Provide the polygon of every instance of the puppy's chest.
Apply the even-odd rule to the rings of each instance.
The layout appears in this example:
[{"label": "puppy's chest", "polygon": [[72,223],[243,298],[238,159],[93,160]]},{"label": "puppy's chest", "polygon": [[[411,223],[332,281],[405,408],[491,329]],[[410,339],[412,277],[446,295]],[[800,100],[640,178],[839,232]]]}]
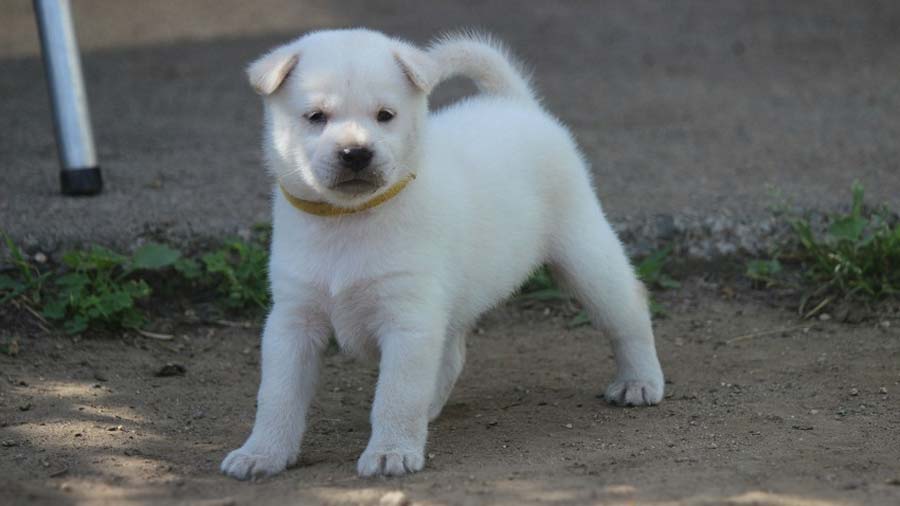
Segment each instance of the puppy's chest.
[{"label": "puppy's chest", "polygon": [[378,298],[376,283],[372,282],[361,282],[350,286],[336,294],[328,295],[324,305],[336,339],[343,351],[358,358],[368,359],[377,356],[378,350],[378,343],[377,332],[381,322],[385,316],[385,312]]}]

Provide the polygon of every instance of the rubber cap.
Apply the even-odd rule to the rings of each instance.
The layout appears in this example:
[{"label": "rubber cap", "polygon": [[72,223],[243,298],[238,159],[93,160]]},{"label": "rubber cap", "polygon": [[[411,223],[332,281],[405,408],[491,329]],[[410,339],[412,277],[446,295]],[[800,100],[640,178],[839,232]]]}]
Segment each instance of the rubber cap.
[{"label": "rubber cap", "polygon": [[61,188],[64,195],[78,196],[93,195],[101,193],[103,185],[100,167],[87,168],[71,170],[62,170],[60,174]]}]

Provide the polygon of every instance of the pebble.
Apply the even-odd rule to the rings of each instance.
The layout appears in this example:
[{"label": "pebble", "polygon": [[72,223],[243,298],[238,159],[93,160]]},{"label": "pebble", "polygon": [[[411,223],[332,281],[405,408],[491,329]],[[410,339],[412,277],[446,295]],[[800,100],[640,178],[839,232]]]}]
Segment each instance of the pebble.
[{"label": "pebble", "polygon": [[410,501],[406,494],[401,491],[393,491],[387,493],[382,496],[379,502],[379,506],[410,506]]},{"label": "pebble", "polygon": [[565,424],[564,427],[568,429],[572,429],[573,428],[573,424],[569,423]]},{"label": "pebble", "polygon": [[41,253],[43,252],[38,252],[34,254],[33,258],[36,263],[42,264],[46,263],[48,259],[46,255],[47,254]]},{"label": "pebble", "polygon": [[858,396],[859,394],[859,390],[856,388],[851,388],[849,393],[850,393],[851,396]]},{"label": "pebble", "polygon": [[819,320],[822,321],[826,321],[831,320],[831,315],[827,313],[823,313],[819,316]]},{"label": "pebble", "polygon": [[882,386],[882,387],[879,388],[879,393],[882,394],[886,394],[888,393],[887,388]]}]

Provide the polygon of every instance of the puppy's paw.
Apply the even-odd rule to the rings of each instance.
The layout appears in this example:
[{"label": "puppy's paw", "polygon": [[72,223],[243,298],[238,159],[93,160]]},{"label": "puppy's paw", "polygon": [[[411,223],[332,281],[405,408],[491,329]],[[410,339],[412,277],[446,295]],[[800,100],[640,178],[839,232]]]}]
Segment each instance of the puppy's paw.
[{"label": "puppy's paw", "polygon": [[250,448],[246,445],[231,452],[223,461],[220,468],[224,474],[239,480],[244,480],[275,475],[283,471],[290,465],[295,464],[296,456],[283,452],[264,451]]},{"label": "puppy's paw", "polygon": [[413,451],[395,450],[383,451],[367,449],[359,459],[357,469],[360,477],[388,476],[400,476],[420,471],[424,466],[424,457],[422,451]]},{"label": "puppy's paw", "polygon": [[605,399],[611,404],[622,406],[647,406],[659,404],[663,397],[663,385],[662,381],[657,381],[638,379],[616,379],[607,389],[605,393]]}]

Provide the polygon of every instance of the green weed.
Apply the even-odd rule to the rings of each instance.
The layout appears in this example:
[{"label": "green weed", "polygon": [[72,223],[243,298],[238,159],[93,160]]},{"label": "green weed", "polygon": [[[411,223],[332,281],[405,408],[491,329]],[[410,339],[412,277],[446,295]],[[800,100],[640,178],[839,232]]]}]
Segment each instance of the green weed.
[{"label": "green weed", "polygon": [[62,262],[69,270],[54,278],[55,292],[43,307],[42,314],[48,319],[61,321],[65,330],[70,333],[79,333],[90,327],[102,326],[128,328],[139,328],[147,321],[144,312],[137,307],[137,302],[151,296],[151,286],[139,275],[143,271],[159,270],[170,266],[181,257],[181,253],[164,245],[152,243],[145,245],[128,257],[98,246],[85,251],[72,251],[63,255]]},{"label": "green weed", "polygon": [[778,284],[778,279],[782,271],[782,265],[776,257],[772,259],[754,260],[748,262],[746,268],[745,275],[758,285],[766,287],[770,287]]},{"label": "green weed", "polygon": [[526,281],[519,290],[519,297],[523,299],[530,299],[542,301],[563,300],[569,299],[569,295],[563,292],[558,286],[546,266],[540,266]]},{"label": "green weed", "polygon": [[1,232],[4,240],[12,266],[12,274],[0,274],[0,305],[12,300],[21,298],[27,304],[31,306],[39,306],[42,301],[43,286],[51,273],[41,271],[27,259],[18,246],[4,233]]},{"label": "green weed", "polygon": [[206,272],[210,279],[206,283],[212,283],[222,298],[223,303],[227,308],[235,310],[253,307],[261,309],[267,308],[270,302],[267,273],[268,250],[262,244],[235,240],[201,258]]},{"label": "green weed", "polygon": [[210,291],[216,294],[215,300],[225,310],[243,310],[268,307],[269,301],[266,269],[268,258],[265,242],[269,239],[267,230],[259,229],[252,240],[234,240],[197,258],[184,257],[180,251],[162,244],[147,243],[129,256],[97,246],[84,250],[69,251],[62,256],[61,265],[43,272],[28,260],[17,245],[4,236],[11,268],[0,276],[0,304],[15,300],[25,304],[29,310],[43,318],[57,322],[69,333],[79,333],[91,328],[140,328],[148,322],[147,312],[140,306],[158,289],[195,296]]},{"label": "green weed", "polygon": [[[672,289],[680,287],[680,283],[673,279],[669,274],[665,272],[665,268],[670,260],[671,247],[666,247],[650,254],[637,264],[636,269],[637,276],[651,289]],[[648,303],[651,313],[655,317],[662,317],[666,315],[666,309],[653,298],[652,294],[648,294]]]},{"label": "green weed", "polygon": [[[153,243],[146,244],[129,256],[99,246],[65,253],[59,266],[40,269],[29,261],[19,248],[6,236],[5,241],[11,266],[6,273],[0,274],[0,302],[21,301],[47,319],[57,322],[70,334],[96,328],[141,328],[148,322],[146,302],[157,292],[180,294],[193,301],[205,294],[213,293],[215,302],[225,311],[254,311],[267,308],[270,303],[267,272],[270,226],[256,226],[250,239],[235,239],[202,254],[188,257],[178,250],[165,245]],[[671,250],[666,249],[654,253],[643,259],[636,268],[639,277],[652,288],[673,288],[679,286],[664,270]],[[570,299],[558,287],[546,268],[541,268],[532,275],[522,288],[520,297],[544,301]],[[582,311],[569,322],[570,328],[588,323],[587,316]],[[651,308],[655,315],[663,314],[663,308],[651,300]]]},{"label": "green weed", "polygon": [[773,258],[749,262],[746,276],[769,287],[780,280],[782,262],[799,264],[803,278],[816,295],[832,298],[860,297],[873,300],[900,295],[900,222],[884,205],[872,208],[865,206],[863,187],[857,182],[852,185],[852,200],[849,212],[827,216],[825,230],[818,234],[807,216],[787,216],[793,234],[789,243],[781,246]]},{"label": "green weed", "polygon": [[671,247],[667,247],[656,251],[647,256],[636,265],[636,272],[639,278],[651,288],[668,289],[679,288],[681,284],[676,281],[668,274],[664,270],[670,259]]}]

